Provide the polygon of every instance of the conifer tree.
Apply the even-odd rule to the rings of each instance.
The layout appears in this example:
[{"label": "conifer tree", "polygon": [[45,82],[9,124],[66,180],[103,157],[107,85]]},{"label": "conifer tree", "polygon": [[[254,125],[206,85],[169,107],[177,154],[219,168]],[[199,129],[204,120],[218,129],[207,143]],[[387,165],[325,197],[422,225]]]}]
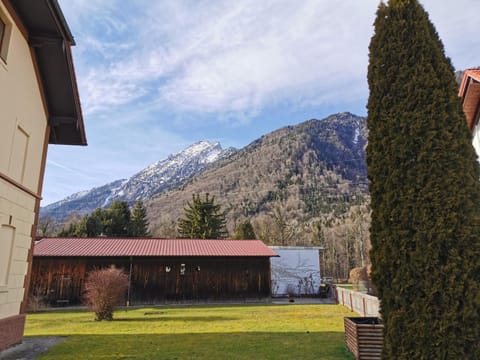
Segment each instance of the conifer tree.
[{"label": "conifer tree", "polygon": [[103,226],[102,222],[100,218],[94,214],[91,214],[86,217],[85,222],[85,226],[86,234],[84,234],[88,237],[95,237],[100,235],[103,231]]},{"label": "conifer tree", "polygon": [[141,200],[137,200],[132,210],[131,227],[131,236],[136,237],[149,237],[150,235],[148,230],[149,224],[147,218],[146,210],[142,201]]},{"label": "conifer tree", "polygon": [[378,289],[385,328],[383,359],[480,359],[480,210],[479,168],[457,92],[453,67],[444,54],[443,46],[427,14],[417,0],[390,0],[388,4],[380,4],[375,23],[375,32],[370,44],[368,120],[369,138],[367,158],[372,210],[371,228],[373,280]]},{"label": "conifer tree", "polygon": [[123,236],[125,237],[130,236],[131,232],[131,212],[127,202],[123,201],[114,201],[109,208],[106,221],[105,228],[106,235],[115,237],[119,237]]},{"label": "conifer tree", "polygon": [[193,194],[191,203],[189,202],[187,207],[184,210],[184,218],[180,219],[178,223],[178,229],[179,233],[182,238],[201,239],[216,239],[225,238],[227,234],[225,214],[221,212],[220,205],[215,204],[215,198],[206,193],[205,198],[202,200],[198,194],[197,195]]},{"label": "conifer tree", "polygon": [[107,235],[107,228],[111,222],[110,217],[111,211],[110,213],[109,209],[98,208],[93,211],[89,216],[88,214],[89,219],[87,221],[87,232],[92,232],[93,234],[87,236],[92,236]]}]

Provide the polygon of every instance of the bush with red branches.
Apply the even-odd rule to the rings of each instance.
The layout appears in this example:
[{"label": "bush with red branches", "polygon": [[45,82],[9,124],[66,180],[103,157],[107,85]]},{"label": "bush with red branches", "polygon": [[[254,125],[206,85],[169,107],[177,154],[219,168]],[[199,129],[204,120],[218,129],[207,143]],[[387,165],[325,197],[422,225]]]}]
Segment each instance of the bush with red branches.
[{"label": "bush with red branches", "polygon": [[128,276],[123,270],[114,268],[106,268],[104,269],[95,269],[89,272],[85,285],[85,302],[94,312],[98,321],[105,320],[113,320],[113,312],[117,305],[121,303],[124,300],[126,291],[128,286]]}]

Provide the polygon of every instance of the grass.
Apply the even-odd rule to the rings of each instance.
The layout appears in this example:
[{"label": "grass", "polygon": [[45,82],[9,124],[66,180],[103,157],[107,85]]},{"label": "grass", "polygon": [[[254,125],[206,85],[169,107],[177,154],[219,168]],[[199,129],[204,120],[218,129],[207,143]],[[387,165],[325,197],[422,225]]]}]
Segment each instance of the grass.
[{"label": "grass", "polygon": [[25,332],[25,336],[68,336],[67,340],[52,349],[38,359],[50,359],[304,359],[353,359],[347,351],[344,342],[343,317],[352,315],[351,311],[340,305],[247,305],[239,306],[154,307],[116,311],[113,322],[97,322],[93,320],[93,314],[85,311],[56,311],[28,314]]},{"label": "grass", "polygon": [[337,288],[338,287],[344,288],[349,290],[353,290],[353,284],[336,284]]}]

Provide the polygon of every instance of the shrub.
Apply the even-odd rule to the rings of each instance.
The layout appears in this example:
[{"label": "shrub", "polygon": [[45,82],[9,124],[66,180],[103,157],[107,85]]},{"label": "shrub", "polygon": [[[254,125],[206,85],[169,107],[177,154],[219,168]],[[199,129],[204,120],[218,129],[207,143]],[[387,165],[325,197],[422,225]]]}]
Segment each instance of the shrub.
[{"label": "shrub", "polygon": [[112,320],[115,307],[124,299],[125,293],[128,286],[128,276],[123,270],[114,268],[107,268],[105,269],[95,269],[89,272],[85,285],[85,299],[86,303],[94,312],[98,321],[105,320]]},{"label": "shrub", "polygon": [[358,267],[354,268],[350,271],[349,282],[355,285],[358,285],[360,281],[367,281],[369,280],[367,272],[367,267],[365,266],[363,267]]},{"label": "shrub", "polygon": [[43,290],[42,284],[36,284],[35,286],[31,286],[30,289],[27,301],[27,308],[29,311],[36,312],[40,310],[42,308],[46,306],[47,302],[47,298]]},{"label": "shrub", "polygon": [[353,284],[353,289],[357,291],[361,291],[369,293],[371,295],[376,295],[376,289],[373,284],[371,280],[371,264],[366,266],[353,268],[350,272],[349,283]]}]

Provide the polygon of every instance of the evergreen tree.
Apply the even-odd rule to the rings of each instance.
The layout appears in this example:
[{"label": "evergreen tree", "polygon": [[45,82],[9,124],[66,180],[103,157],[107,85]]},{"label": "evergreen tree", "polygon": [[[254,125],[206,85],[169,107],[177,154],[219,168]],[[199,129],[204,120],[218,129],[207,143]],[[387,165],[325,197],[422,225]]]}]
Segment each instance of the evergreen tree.
[{"label": "evergreen tree", "polygon": [[105,234],[109,236],[116,237],[126,237],[130,236],[131,232],[131,214],[130,209],[127,202],[123,201],[122,202],[114,201],[108,210],[106,223],[105,224]]},{"label": "evergreen tree", "polygon": [[87,231],[96,234],[91,236],[107,235],[107,227],[111,222],[110,217],[110,213],[109,209],[98,208],[92,212],[89,216],[89,220],[87,220]]},{"label": "evergreen tree", "polygon": [[146,217],[147,217],[146,210],[142,201],[141,200],[137,200],[132,211],[131,230],[131,236],[136,237],[149,237],[150,235],[148,230],[149,224]]},{"label": "evergreen tree", "polygon": [[375,23],[375,33],[370,44],[368,120],[369,138],[367,158],[372,210],[371,228],[373,279],[378,289],[385,328],[383,359],[480,359],[480,217],[479,168],[457,92],[453,68],[444,54],[443,46],[428,16],[417,0],[390,0],[388,5],[380,4]]},{"label": "evergreen tree", "polygon": [[85,216],[76,224],[74,236],[77,237],[86,237],[87,235],[87,224],[88,216]]},{"label": "evergreen tree", "polygon": [[104,227],[101,218],[97,216],[95,212],[90,215],[86,217],[86,225],[85,223],[86,231],[86,236],[89,237],[95,237],[103,233],[103,229]]},{"label": "evergreen tree", "polygon": [[201,199],[199,195],[193,195],[191,204],[189,201],[187,208],[184,209],[184,218],[180,219],[178,223],[178,229],[179,233],[182,238],[201,239],[216,239],[225,238],[227,234],[225,214],[220,209],[220,205],[214,203],[215,198],[206,193],[204,201]]},{"label": "evergreen tree", "polygon": [[233,238],[237,240],[246,239],[250,240],[251,239],[256,239],[256,237],[253,226],[249,220],[244,221],[238,225],[234,235]]}]

